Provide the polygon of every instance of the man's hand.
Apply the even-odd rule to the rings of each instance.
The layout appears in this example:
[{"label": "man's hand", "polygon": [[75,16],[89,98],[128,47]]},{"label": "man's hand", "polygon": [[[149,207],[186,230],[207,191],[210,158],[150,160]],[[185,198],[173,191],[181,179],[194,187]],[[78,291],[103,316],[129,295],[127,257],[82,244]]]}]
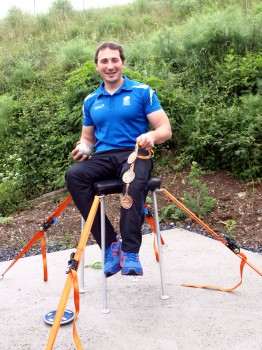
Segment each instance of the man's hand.
[{"label": "man's hand", "polygon": [[152,133],[153,132],[148,132],[144,134],[142,134],[138,137],[137,137],[136,141],[138,144],[139,148],[143,149],[147,151],[148,151],[154,147],[154,139]]},{"label": "man's hand", "polygon": [[79,150],[79,146],[81,143],[81,141],[78,141],[76,145],[76,147],[71,153],[72,156],[75,161],[80,162],[78,161],[83,161],[89,158],[91,158],[91,155],[86,155],[82,150],[81,152],[81,147]]}]

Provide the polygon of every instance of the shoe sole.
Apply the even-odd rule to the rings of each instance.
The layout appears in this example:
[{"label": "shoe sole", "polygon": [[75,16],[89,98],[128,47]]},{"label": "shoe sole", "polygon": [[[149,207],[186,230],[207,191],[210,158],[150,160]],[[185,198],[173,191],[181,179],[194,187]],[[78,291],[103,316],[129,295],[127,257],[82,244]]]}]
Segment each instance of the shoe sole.
[{"label": "shoe sole", "polygon": [[104,273],[106,278],[110,277],[114,275],[120,271],[121,270],[121,266],[116,272],[113,272],[109,271]]},{"label": "shoe sole", "polygon": [[141,272],[137,272],[137,271],[133,269],[130,269],[126,272],[122,270],[121,273],[123,275],[139,276],[142,276],[143,275],[143,271]]}]

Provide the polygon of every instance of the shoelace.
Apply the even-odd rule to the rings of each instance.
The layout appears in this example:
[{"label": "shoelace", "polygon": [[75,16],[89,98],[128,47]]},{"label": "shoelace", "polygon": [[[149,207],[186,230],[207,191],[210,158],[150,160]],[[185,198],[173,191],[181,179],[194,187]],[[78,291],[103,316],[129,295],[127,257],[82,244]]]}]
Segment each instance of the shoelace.
[{"label": "shoelace", "polygon": [[117,248],[113,248],[110,247],[106,248],[105,255],[105,263],[109,261],[113,261],[114,260],[114,256],[118,255],[117,254],[116,249],[117,251]]},{"label": "shoelace", "polygon": [[125,254],[124,258],[129,261],[131,261],[136,262],[138,257],[137,253],[127,253],[129,254]]}]

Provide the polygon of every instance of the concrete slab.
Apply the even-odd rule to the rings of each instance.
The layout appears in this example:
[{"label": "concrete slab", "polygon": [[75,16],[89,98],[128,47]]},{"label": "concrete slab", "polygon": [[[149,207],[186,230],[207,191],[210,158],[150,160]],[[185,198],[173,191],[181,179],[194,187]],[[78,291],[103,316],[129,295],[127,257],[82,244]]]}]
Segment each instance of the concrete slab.
[{"label": "concrete slab", "polygon": [[[211,349],[262,350],[262,278],[248,266],[245,267],[243,284],[231,294],[217,291],[182,287],[181,283],[208,284],[230,287],[238,284],[240,259],[218,241],[184,230],[174,229],[162,232],[166,245],[163,249],[167,290],[170,297],[167,301],[160,298],[161,293],[159,268],[154,256],[152,235],[143,236],[140,258],[145,274],[136,281],[131,277],[123,277],[120,273],[107,279],[109,314],[101,314],[102,292],[102,282],[101,271],[89,267],[85,268],[85,293],[81,295],[81,308],[77,323],[77,328],[84,350],[189,350],[193,349],[200,350]],[[51,310],[56,310],[67,278],[65,272],[72,249],[48,254],[48,282],[43,282],[42,260],[41,255],[21,259],[11,268],[0,282],[0,308],[1,312],[0,335],[0,350],[36,350],[45,349],[51,329],[43,320],[44,315]],[[75,350],[71,324],[60,326],[53,349]],[[85,263],[89,264],[94,260],[102,258],[97,244],[86,248],[85,255]],[[262,271],[262,255],[243,250],[250,262]],[[67,308],[74,310],[73,293],[71,293]],[[0,275],[9,265],[10,261],[0,263]]]}]

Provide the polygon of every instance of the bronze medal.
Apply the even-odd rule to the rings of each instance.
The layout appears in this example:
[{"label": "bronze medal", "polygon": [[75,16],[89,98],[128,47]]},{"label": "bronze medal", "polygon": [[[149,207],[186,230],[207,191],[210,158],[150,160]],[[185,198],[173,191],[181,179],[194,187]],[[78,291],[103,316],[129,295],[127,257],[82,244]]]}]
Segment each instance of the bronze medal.
[{"label": "bronze medal", "polygon": [[132,196],[131,198],[128,194],[124,194],[126,195],[122,196],[121,200],[121,204],[123,208],[128,209],[132,207],[133,201]]},{"label": "bronze medal", "polygon": [[137,156],[137,151],[136,153],[135,151],[131,153],[128,158],[127,161],[128,164],[131,164],[136,160]]},{"label": "bronze medal", "polygon": [[123,175],[122,178],[124,182],[124,183],[128,184],[132,182],[133,181],[135,177],[135,173],[131,170],[126,171]]}]

